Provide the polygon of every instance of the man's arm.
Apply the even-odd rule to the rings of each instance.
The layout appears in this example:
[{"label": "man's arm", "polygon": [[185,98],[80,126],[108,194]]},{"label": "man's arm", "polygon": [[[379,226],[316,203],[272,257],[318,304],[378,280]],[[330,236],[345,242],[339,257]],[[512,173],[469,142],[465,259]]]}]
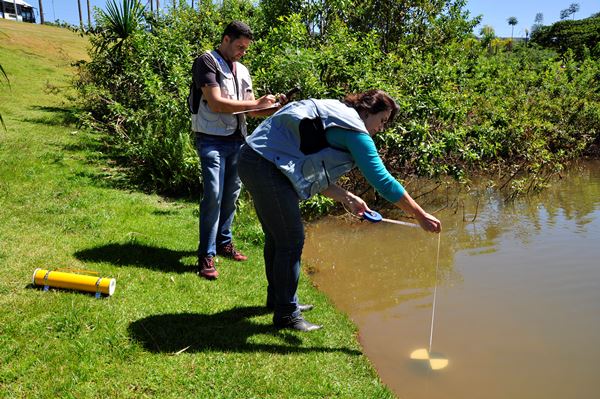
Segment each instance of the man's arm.
[{"label": "man's arm", "polygon": [[[260,99],[254,99],[252,94],[251,99],[245,100],[236,100],[224,98],[221,95],[220,87],[216,86],[204,86],[201,88],[203,95],[203,99],[207,101],[208,106],[211,111],[221,113],[230,113],[258,108],[267,107],[275,103],[275,96],[271,95],[267,95],[259,98]],[[256,113],[249,113],[253,116]],[[277,109],[273,108],[273,112]]]}]

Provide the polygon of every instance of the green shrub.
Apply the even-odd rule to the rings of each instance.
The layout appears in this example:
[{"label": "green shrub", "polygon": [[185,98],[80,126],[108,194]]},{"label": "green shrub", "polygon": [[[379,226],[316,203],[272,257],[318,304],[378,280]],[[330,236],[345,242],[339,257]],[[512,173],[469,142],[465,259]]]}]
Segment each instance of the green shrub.
[{"label": "green shrub", "polygon": [[600,57],[600,17],[596,16],[580,20],[565,20],[554,23],[553,25],[540,27],[533,32],[531,38],[532,42],[544,47],[554,49],[562,54],[569,50],[573,51],[578,59],[584,58],[587,54],[599,59]]},{"label": "green shrub", "polygon": [[[198,190],[197,158],[191,141],[189,118],[186,102],[194,57],[218,44],[223,27],[232,17],[248,21],[259,33],[244,61],[252,73],[257,95],[284,92],[295,86],[302,88],[301,98],[342,98],[346,93],[378,88],[388,91],[400,104],[400,112],[396,122],[376,138],[383,159],[391,172],[401,181],[415,175],[431,177],[450,176],[465,183],[474,172],[501,176],[496,183],[512,195],[543,187],[550,176],[561,170],[565,163],[579,156],[599,142],[600,120],[600,62],[589,53],[580,59],[570,50],[561,55],[537,46],[517,46],[509,50],[501,41],[486,46],[464,32],[473,23],[462,10],[465,1],[441,1],[449,7],[427,9],[432,15],[431,32],[419,30],[419,21],[407,36],[396,32],[393,50],[382,52],[382,35],[391,35],[389,31],[362,28],[355,19],[358,11],[345,8],[335,15],[328,12],[324,29],[317,32],[307,22],[314,11],[302,9],[297,13],[284,12],[275,0],[256,6],[250,1],[229,1],[217,6],[205,0],[197,11],[183,5],[164,16],[145,15],[135,31],[122,40],[101,32],[92,37],[92,60],[82,67],[79,83],[87,123],[109,134],[109,143],[144,187],[160,192],[187,193]],[[304,206],[307,215],[328,210],[331,203],[318,198]],[[345,187],[363,193],[367,184],[359,179],[343,180]],[[322,4],[350,7],[346,2],[331,1]],[[120,51],[110,51],[116,40],[121,40]],[[445,37],[437,45],[431,37]],[[253,119],[251,129],[259,122]]]}]

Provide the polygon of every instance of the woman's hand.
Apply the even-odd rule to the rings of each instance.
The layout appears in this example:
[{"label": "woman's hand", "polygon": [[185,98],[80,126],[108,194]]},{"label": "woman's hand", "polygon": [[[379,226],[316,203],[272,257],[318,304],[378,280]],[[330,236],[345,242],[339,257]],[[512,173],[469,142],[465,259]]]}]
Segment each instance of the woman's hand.
[{"label": "woman's hand", "polygon": [[440,233],[442,229],[440,220],[428,213],[423,210],[412,198],[406,191],[401,199],[394,204],[406,212],[406,213],[411,214],[415,217],[422,229],[426,231],[436,233]]},{"label": "woman's hand", "polygon": [[344,204],[349,208],[352,213],[358,215],[362,217],[365,211],[371,212],[371,210],[368,206],[365,201],[361,198],[350,192],[334,184],[333,184],[321,193],[335,200]]},{"label": "woman's hand", "polygon": [[363,199],[353,194],[354,193],[347,192],[346,196],[346,200],[344,202],[349,209],[350,209],[352,213],[358,215],[362,217],[365,212],[371,212],[371,210]]},{"label": "woman's hand", "polygon": [[437,233],[441,233],[441,222],[437,218],[432,215],[427,213],[423,213],[423,214],[416,218],[419,224],[425,231]]}]

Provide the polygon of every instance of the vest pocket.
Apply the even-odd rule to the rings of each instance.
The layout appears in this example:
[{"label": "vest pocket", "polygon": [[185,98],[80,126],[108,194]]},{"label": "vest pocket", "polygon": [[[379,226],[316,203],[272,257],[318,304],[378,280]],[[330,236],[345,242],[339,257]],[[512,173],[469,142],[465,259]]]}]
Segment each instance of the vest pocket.
[{"label": "vest pocket", "polygon": [[309,184],[309,190],[311,196],[320,192],[326,189],[330,184],[329,177],[325,168],[325,162],[322,160],[311,158],[307,158],[302,166],[302,174],[304,178]]}]

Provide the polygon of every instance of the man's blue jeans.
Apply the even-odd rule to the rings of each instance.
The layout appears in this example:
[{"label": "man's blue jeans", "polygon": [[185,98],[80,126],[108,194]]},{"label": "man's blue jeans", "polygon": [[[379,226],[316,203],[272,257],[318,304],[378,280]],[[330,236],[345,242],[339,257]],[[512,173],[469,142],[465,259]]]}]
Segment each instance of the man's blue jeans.
[{"label": "man's blue jeans", "polygon": [[299,205],[299,199],[289,179],[279,171],[275,165],[258,154],[245,144],[240,152],[239,169],[240,177],[245,187],[251,194],[257,214],[265,236],[264,256],[266,275],[268,283],[267,294],[267,305],[274,307],[274,315],[273,319],[276,324],[300,315],[298,304],[297,291],[300,269],[300,262],[304,241],[304,230]]},{"label": "man's blue jeans", "polygon": [[231,225],[233,221],[236,208],[236,204],[241,188],[241,182],[238,176],[238,168],[239,150],[243,140],[229,140],[210,135],[196,134],[196,146],[199,157],[203,182],[203,195],[200,203],[199,240],[198,254],[200,258],[207,256],[216,256],[216,248],[232,241]]}]

